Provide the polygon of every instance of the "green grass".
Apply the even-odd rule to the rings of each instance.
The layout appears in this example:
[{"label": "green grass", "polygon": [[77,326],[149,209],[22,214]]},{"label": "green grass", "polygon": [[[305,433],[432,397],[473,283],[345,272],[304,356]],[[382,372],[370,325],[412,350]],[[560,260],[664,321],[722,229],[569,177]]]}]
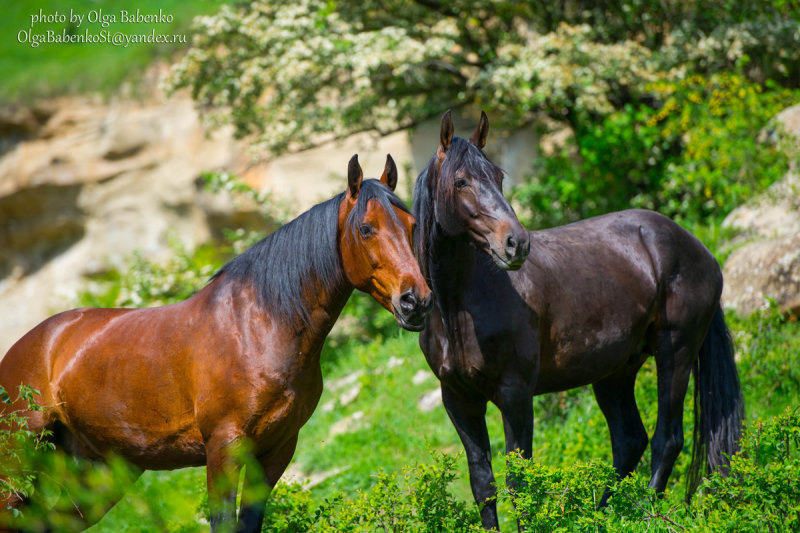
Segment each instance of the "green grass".
[{"label": "green grass", "polygon": [[[0,23],[0,70],[4,75],[0,87],[0,102],[27,101],[32,98],[87,91],[110,92],[126,81],[135,86],[147,66],[159,57],[166,57],[187,46],[191,39],[189,31],[193,17],[198,14],[215,12],[221,4],[230,3],[223,0],[201,0],[190,2],[175,0],[139,0],[135,2],[92,0],[76,0],[70,3],[59,0],[36,0],[32,2],[5,2]],[[90,34],[99,34],[103,29],[111,33],[138,34],[175,34],[186,35],[187,44],[151,44],[131,43],[127,47],[98,43],[73,44],[45,43],[33,48],[29,43],[20,43],[20,31],[44,33],[49,30],[61,35],[63,29],[69,26],[69,11],[85,16],[83,23],[72,31],[80,35],[88,28]],[[172,16],[172,23],[122,23],[120,13],[122,9],[134,14],[137,8],[142,14],[157,13],[160,7],[163,14]],[[32,23],[31,16],[38,14],[40,9],[44,15],[64,14],[68,18],[66,23]],[[98,18],[114,16],[117,21],[104,28],[100,21],[88,22],[89,13],[97,14]]]}]

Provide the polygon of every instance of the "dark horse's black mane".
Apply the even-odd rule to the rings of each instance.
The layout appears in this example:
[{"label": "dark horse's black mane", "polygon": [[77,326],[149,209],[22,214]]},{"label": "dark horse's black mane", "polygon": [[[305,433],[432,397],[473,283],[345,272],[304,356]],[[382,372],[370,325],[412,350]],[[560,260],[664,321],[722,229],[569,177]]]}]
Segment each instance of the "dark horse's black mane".
[{"label": "dark horse's black mane", "polygon": [[[339,207],[345,196],[344,192],[313,207],[257,243],[222,267],[211,279],[222,278],[226,281],[241,281],[255,286],[260,303],[290,320],[298,318],[310,325],[310,312],[306,295],[320,285],[329,293],[342,286],[344,275],[337,243],[337,227]],[[355,233],[366,212],[368,202],[374,199],[394,217],[393,205],[408,213],[408,208],[387,187],[377,180],[369,179],[362,182],[356,205],[346,221],[347,230]]]},{"label": "dark horse's black mane", "polygon": [[[415,185],[412,212],[416,222],[414,241],[415,252],[418,258],[420,269],[427,282],[437,296],[436,304],[441,312],[446,333],[450,340],[459,343],[460,339],[456,318],[458,307],[455,302],[461,291],[458,273],[464,265],[459,263],[463,258],[447,249],[437,250],[435,246],[446,247],[455,244],[448,237],[447,228],[450,224],[450,218],[456,217],[455,198],[455,182],[457,171],[464,168],[473,178],[502,177],[504,171],[488,159],[482,150],[465,139],[453,137],[444,161],[437,172],[437,154],[432,156],[425,169],[418,177]],[[445,276],[436,276],[437,271],[448,272]],[[483,260],[492,263],[487,253]],[[438,200],[443,203],[437,209]]]}]

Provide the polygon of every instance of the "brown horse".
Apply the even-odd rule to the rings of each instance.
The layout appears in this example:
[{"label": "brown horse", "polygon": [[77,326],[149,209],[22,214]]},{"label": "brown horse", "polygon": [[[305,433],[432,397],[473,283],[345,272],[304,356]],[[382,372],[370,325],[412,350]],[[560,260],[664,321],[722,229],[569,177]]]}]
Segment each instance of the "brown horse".
[{"label": "brown horse", "polygon": [[454,137],[449,111],[442,119],[440,145],[416,183],[413,211],[418,225],[414,240],[421,269],[434,292],[435,306],[420,337],[420,345],[433,372],[440,378],[444,405],[466,449],[472,490],[486,528],[498,528],[489,439],[485,421],[486,403],[492,401],[502,412],[507,451],[520,450],[525,457],[531,457],[533,426],[532,396],[591,384],[609,426],[615,470],[624,477],[634,470],[649,441],[634,399],[634,380],[648,355],[654,355],[657,369],[658,417],[652,441],[651,487],[663,492],[683,443],[683,404],[690,374],[695,373],[695,450],[691,472],[694,485],[706,463],[710,469],[727,463],[726,455],[736,452],[743,416],[743,402],[729,336],[719,304],[723,278],[715,258],[696,238],[667,218],[650,211],[628,210],[542,231],[527,232],[502,194],[502,171],[488,160],[482,150],[489,130],[485,113],[470,141]]},{"label": "brown horse", "polygon": [[237,524],[235,504],[238,469],[231,449],[243,441],[263,471],[262,482],[271,487],[278,481],[294,453],[299,430],[314,411],[323,388],[319,356],[323,343],[354,287],[368,293],[395,316],[401,327],[419,332],[433,299],[414,258],[411,243],[414,219],[393,192],[398,172],[390,156],[380,180],[365,180],[355,155],[348,166],[348,190],[299,216],[223,267],[206,287],[184,302],[150,309],[76,309],[50,317],[19,340],[0,363],[0,384],[9,391],[24,383],[39,390],[46,411],[30,413],[28,422],[33,429],[56,427],[57,446],[81,456],[102,458],[113,451],[140,469],[168,469],[206,465],[212,530],[260,531],[265,509],[263,498],[253,501],[243,498]]}]

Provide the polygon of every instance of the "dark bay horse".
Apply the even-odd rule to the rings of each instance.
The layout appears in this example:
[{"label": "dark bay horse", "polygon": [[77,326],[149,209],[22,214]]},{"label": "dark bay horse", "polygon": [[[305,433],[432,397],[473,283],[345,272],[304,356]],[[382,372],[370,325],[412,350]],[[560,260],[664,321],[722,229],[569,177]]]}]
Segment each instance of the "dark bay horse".
[{"label": "dark bay horse", "polygon": [[39,389],[45,411],[28,414],[31,429],[59,426],[57,445],[82,456],[102,458],[111,452],[122,456],[137,469],[167,469],[206,465],[212,530],[260,532],[265,508],[263,498],[253,501],[243,496],[237,524],[235,505],[238,469],[231,449],[244,441],[263,474],[257,481],[273,487],[292,458],[300,429],[314,411],[323,388],[319,356],[323,343],[354,287],[368,293],[393,314],[402,327],[419,332],[433,300],[412,252],[413,218],[393,192],[398,172],[390,156],[380,180],[365,180],[355,155],[348,166],[348,190],[299,216],[220,269],[205,288],[183,302],[150,309],[76,309],[53,316],[33,329],[14,345],[0,363],[0,384],[10,391],[23,384]]},{"label": "dark bay horse", "polygon": [[435,305],[420,336],[420,345],[433,372],[440,379],[444,406],[466,449],[472,490],[486,528],[498,528],[490,446],[485,419],[487,402],[493,402],[502,412],[507,452],[517,449],[530,458],[533,429],[532,396],[591,384],[610,431],[614,467],[621,477],[633,472],[649,441],[634,399],[635,376],[649,354],[656,358],[659,417],[652,439],[652,487],[663,492],[683,443],[683,403],[691,373],[695,373],[695,444],[691,476],[696,482],[704,469],[727,464],[726,455],[736,452],[743,416],[743,402],[729,334],[719,304],[723,278],[715,258],[695,237],[667,218],[654,212],[632,209],[546,230],[527,232],[502,194],[502,171],[483,154],[489,125],[485,113],[469,141],[454,136],[449,112],[442,118],[440,145],[416,183],[412,210],[417,222],[415,245],[420,267],[434,293]]}]

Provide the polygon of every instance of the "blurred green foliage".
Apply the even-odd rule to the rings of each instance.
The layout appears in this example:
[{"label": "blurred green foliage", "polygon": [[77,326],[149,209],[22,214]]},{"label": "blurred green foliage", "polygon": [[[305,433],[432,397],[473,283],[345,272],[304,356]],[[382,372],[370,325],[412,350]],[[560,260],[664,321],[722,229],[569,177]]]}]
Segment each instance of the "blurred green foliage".
[{"label": "blurred green foliage", "polygon": [[373,486],[366,490],[360,490],[352,497],[341,495],[326,500],[317,506],[299,484],[279,485],[267,506],[267,517],[262,531],[273,533],[292,533],[344,531],[377,531],[433,533],[474,531],[479,514],[473,506],[455,498],[451,491],[451,484],[458,475],[455,466],[456,457],[446,454],[434,453],[434,462],[429,464],[424,463],[392,473],[381,472],[377,474]]},{"label": "blurred green foliage", "polygon": [[[37,0],[33,2],[7,2],[3,7],[3,15],[0,19],[0,72],[4,73],[0,86],[0,103],[27,102],[35,98],[87,91],[113,92],[125,81],[135,88],[147,66],[157,59],[167,59],[177,50],[185,48],[191,40],[189,29],[194,16],[218,9],[226,0],[201,0],[193,2],[142,0],[133,4],[110,0],[77,0],[67,3],[60,0]],[[65,28],[69,34],[81,33],[88,28],[93,35],[105,30],[112,33],[139,34],[177,34],[186,35],[186,44],[130,44],[126,47],[97,43],[65,44],[41,44],[34,48],[27,42],[19,42],[18,33],[23,30],[37,33],[54,32],[60,35]],[[133,13],[137,8],[144,14],[158,13],[160,8],[165,15],[172,15],[172,23],[122,23],[120,15],[121,9]],[[45,18],[57,14],[68,17],[65,23],[32,22],[31,16],[39,16],[40,9]],[[86,19],[91,11],[100,17],[114,16],[117,22],[103,27],[100,22],[90,22]],[[71,12],[85,16],[79,29],[68,21]]]}]

